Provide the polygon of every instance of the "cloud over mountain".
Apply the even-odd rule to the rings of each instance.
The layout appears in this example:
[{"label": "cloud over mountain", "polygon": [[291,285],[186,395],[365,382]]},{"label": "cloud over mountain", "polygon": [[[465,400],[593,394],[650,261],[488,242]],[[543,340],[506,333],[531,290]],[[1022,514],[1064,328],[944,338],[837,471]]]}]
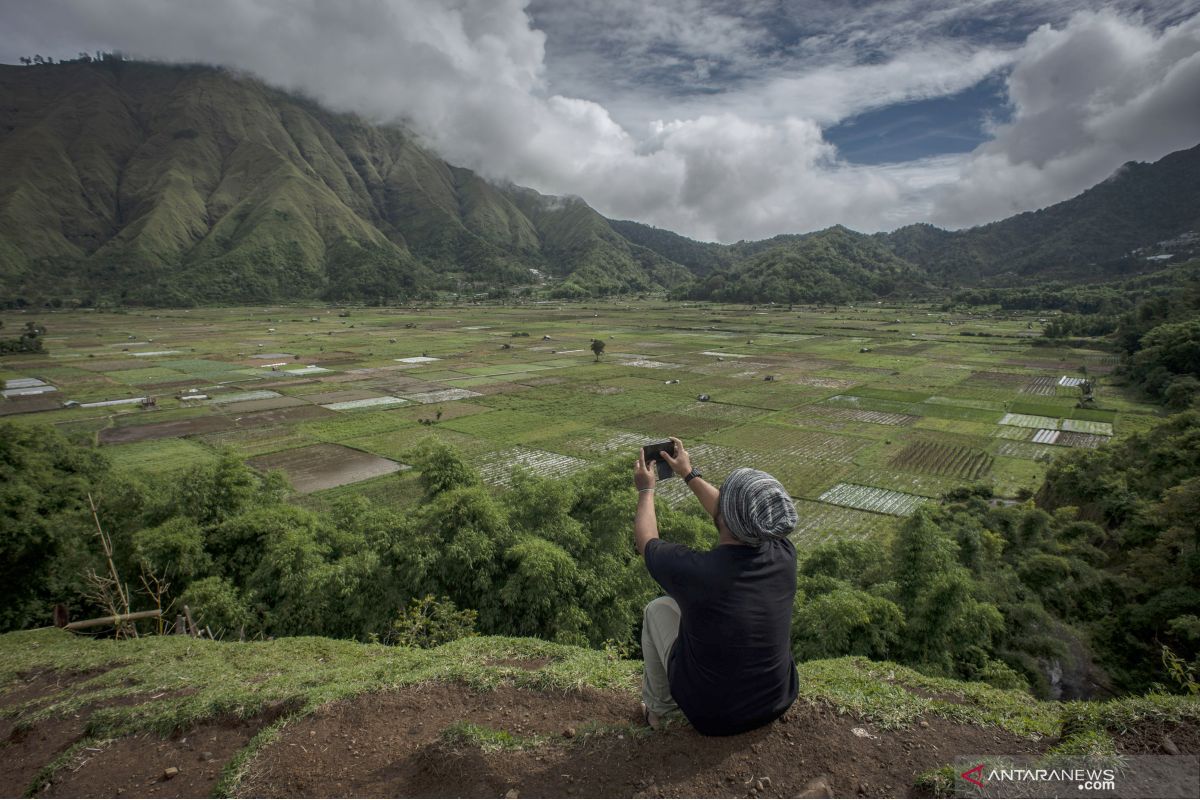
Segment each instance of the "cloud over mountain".
[{"label": "cloud over mountain", "polygon": [[[815,4],[809,17],[779,10],[778,4],[729,4],[680,0],[651,4],[529,3],[525,0],[362,0],[344,3],[224,0],[188,4],[135,0],[44,0],[35,5],[4,0],[0,57],[115,48],[148,57],[227,64],[377,121],[403,120],[449,161],[549,193],[580,195],[608,216],[638,219],[700,238],[728,241],[844,224],[863,230],[889,229],[918,219],[951,226],[975,224],[1070,197],[1129,159],[1151,160],[1200,140],[1200,20],[1177,3],[1152,3],[1140,16],[1073,3],[1060,6],[1069,13],[1030,28],[1047,13],[1040,4],[934,3],[869,4],[849,15],[833,4]],[[825,137],[825,128],[869,109],[951,95],[1006,70],[1009,117],[972,153],[872,166],[850,164]]]}]

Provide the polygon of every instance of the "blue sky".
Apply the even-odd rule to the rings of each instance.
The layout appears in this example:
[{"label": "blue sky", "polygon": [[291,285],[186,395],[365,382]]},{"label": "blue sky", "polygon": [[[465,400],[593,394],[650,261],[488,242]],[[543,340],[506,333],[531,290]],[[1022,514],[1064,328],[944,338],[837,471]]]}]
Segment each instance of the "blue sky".
[{"label": "blue sky", "polygon": [[403,123],[448,161],[551,194],[580,196],[609,217],[635,219],[706,240],[737,241],[843,224],[862,231],[890,230],[917,221],[961,229],[1068,199],[1105,178],[1128,160],[1150,161],[1200,142],[1200,9],[1193,0],[892,0],[888,2],[752,0],[209,0],[0,0],[0,63],[36,52],[72,56],[79,50],[114,49],[157,59],[225,64],[381,123]]},{"label": "blue sky", "polygon": [[928,99],[896,103],[849,117],[825,129],[825,137],[847,162],[854,164],[883,164],[907,162],[951,154],[962,154],[971,152],[990,138],[988,127],[1011,121],[1011,111],[1006,102],[1002,75],[994,75],[959,93]]}]

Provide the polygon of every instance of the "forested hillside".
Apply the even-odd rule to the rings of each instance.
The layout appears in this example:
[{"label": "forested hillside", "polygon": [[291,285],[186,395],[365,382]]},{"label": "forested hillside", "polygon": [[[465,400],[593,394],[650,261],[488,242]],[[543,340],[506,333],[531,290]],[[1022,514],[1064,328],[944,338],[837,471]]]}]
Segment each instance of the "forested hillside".
[{"label": "forested hillside", "polygon": [[[222,69],[105,59],[0,68],[0,303],[10,305],[123,303],[172,305],[310,299],[387,302],[452,293],[529,291],[570,298],[665,289],[680,297],[714,300],[835,303],[870,298],[906,298],[974,285],[1014,285],[1050,279],[1110,279],[1154,270],[1200,245],[1200,147],[1175,153],[1154,164],[1128,164],[1109,179],[1065,203],[956,233],[918,224],[887,234],[864,235],[841,227],[730,245],[705,243],[635,222],[607,220],[580,198],[551,197],[511,185],[498,185],[437,158],[401,126],[375,126]],[[1181,236],[1165,254],[1156,244]]]},{"label": "forested hillside", "polygon": [[438,290],[467,291],[538,284],[532,269],[564,280],[568,292],[607,293],[669,286],[687,275],[683,269],[626,241],[582,201],[551,198],[514,187],[501,188],[435,157],[400,126],[377,127],[217,68],[140,63],[112,59],[0,70],[0,275],[8,300],[49,298],[136,303],[255,302],[273,299],[319,298],[395,301]]}]

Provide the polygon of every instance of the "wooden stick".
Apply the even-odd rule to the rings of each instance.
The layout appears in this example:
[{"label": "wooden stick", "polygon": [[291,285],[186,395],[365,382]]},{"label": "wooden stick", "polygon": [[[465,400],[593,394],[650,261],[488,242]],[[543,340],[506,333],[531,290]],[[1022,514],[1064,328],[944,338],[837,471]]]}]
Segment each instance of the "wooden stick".
[{"label": "wooden stick", "polygon": [[176,635],[186,635],[186,623],[182,614],[177,614],[174,626],[173,633]]},{"label": "wooden stick", "polygon": [[149,618],[156,618],[161,616],[161,610],[155,610],[137,612],[126,615],[118,615],[79,621],[70,623],[64,627],[68,630],[77,630],[106,625],[118,625],[127,621]]},{"label": "wooden stick", "polygon": [[199,637],[199,632],[193,620],[189,607],[185,604],[184,609],[184,614],[186,618],[189,632],[194,637]]},{"label": "wooden stick", "polygon": [[97,509],[90,492],[87,496],[92,516],[105,553],[109,570],[117,589],[118,595],[126,612],[124,616],[129,617],[129,603],[127,591],[123,587],[113,561],[113,553],[110,541],[104,532],[98,519]]}]

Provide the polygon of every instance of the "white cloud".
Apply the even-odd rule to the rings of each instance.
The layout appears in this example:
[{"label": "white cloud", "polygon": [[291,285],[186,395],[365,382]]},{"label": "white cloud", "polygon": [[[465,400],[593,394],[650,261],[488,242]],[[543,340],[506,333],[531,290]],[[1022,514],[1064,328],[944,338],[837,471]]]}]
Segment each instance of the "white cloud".
[{"label": "white cloud", "polygon": [[1108,12],[1078,14],[1060,30],[1045,25],[1030,35],[1018,55],[1007,85],[1014,116],[1010,122],[995,129],[993,139],[977,149],[963,164],[957,182],[934,191],[933,221],[952,226],[976,224],[1069,198],[1107,177],[1128,160],[1155,160],[1168,153],[1200,143],[1200,15],[1157,34],[1134,20]]},{"label": "white cloud", "polygon": [[[1011,3],[977,0],[966,6],[917,0],[869,6],[848,16],[838,2],[816,7],[810,17],[781,19],[779,3],[730,4],[724,13],[696,0],[623,1],[582,6],[559,0],[539,12],[566,42],[603,41],[596,54],[569,63],[576,71],[554,72],[553,43],[532,21],[525,0],[207,0],[202,4],[157,0],[41,0],[37,5],[1,0],[0,59],[37,52],[111,48],[168,60],[215,62],[248,70],[275,84],[302,90],[335,109],[355,111],[377,121],[403,119],[448,161],[549,193],[579,195],[608,216],[638,219],[697,237],[731,241],[843,224],[869,232],[923,220],[954,226],[986,221],[1063,199],[1100,180],[1126,159],[1153,159],[1200,141],[1197,16],[1159,33],[1158,22],[1089,11],[1004,41],[929,32],[958,29],[971,20],[1011,32],[1020,26]],[[870,167],[848,165],[822,136],[822,127],[870,108],[954,93],[1008,67],[1013,119],[973,154]],[[616,66],[604,74],[611,97],[580,77],[607,52]],[[790,27],[790,44],[774,37],[774,27]],[[591,19],[594,27],[563,33],[580,19]],[[1033,15],[1047,4],[1026,2],[1019,9]],[[663,84],[642,78],[671,73]]]}]

